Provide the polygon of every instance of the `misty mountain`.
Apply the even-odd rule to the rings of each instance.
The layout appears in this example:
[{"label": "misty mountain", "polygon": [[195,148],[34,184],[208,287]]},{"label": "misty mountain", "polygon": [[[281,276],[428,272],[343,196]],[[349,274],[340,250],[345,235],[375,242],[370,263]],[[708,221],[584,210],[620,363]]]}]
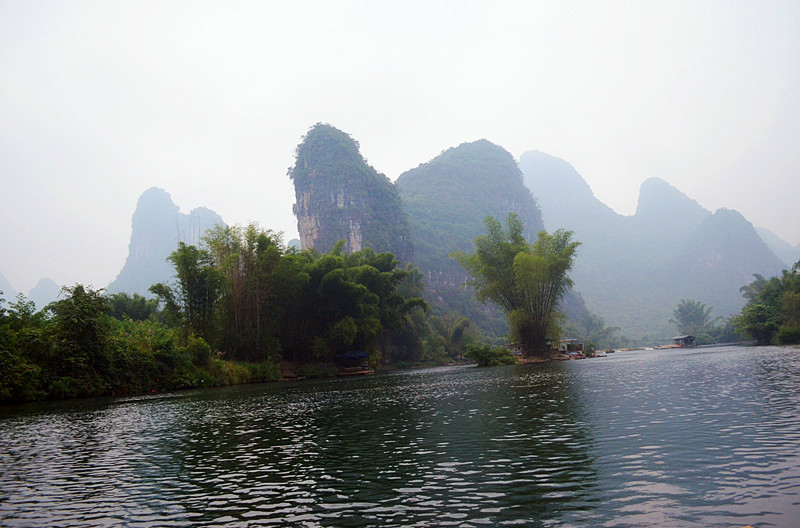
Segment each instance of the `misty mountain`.
[{"label": "misty mountain", "polygon": [[539,201],[547,229],[567,228],[574,231],[576,239],[582,242],[572,276],[588,308],[605,319],[607,324],[621,327],[623,332],[635,338],[665,338],[675,333],[669,322],[673,310],[682,298],[694,299],[714,307],[713,316],[726,316],[737,312],[744,304],[738,289],[750,281],[754,272],[769,276],[780,272],[782,264],[761,240],[750,223],[734,211],[720,210],[713,214],[663,180],[655,178],[648,179],[641,186],[636,213],[629,217],[619,215],[596,199],[588,185],[572,166],[563,160],[537,151],[524,153],[519,163],[527,184]]},{"label": "misty mountain", "polygon": [[27,298],[35,303],[36,310],[42,310],[49,304],[57,300],[61,291],[61,287],[53,280],[49,278],[42,278],[37,283],[29,292]]},{"label": "misty mountain", "polygon": [[145,191],[140,197],[132,217],[132,231],[129,247],[129,254],[123,267],[116,279],[107,286],[108,293],[116,293],[123,292],[131,294],[150,295],[148,290],[151,285],[161,282],[171,282],[174,275],[173,267],[166,259],[177,247],[179,242],[190,244],[198,244],[204,232],[217,224],[224,225],[222,218],[216,212],[204,207],[199,207],[192,210],[188,214],[182,213],[165,190],[154,187]]},{"label": "misty mountain", "polygon": [[[451,252],[459,250],[469,253],[474,252],[473,239],[486,233],[484,218],[491,215],[504,224],[509,212],[518,214],[525,227],[525,236],[532,242],[542,227],[542,216],[536,202],[523,182],[521,173],[512,155],[502,148],[484,139],[448,149],[432,160],[402,174],[396,182],[408,215],[416,261],[425,278],[427,300],[442,313],[454,312],[465,315],[484,329],[497,335],[505,333],[507,327],[504,315],[491,304],[480,304],[472,291],[464,288],[465,272],[455,260],[449,257]],[[571,319],[578,319],[587,313],[580,297],[570,293],[563,307]]]},{"label": "misty mountain", "polygon": [[777,257],[788,267],[793,266],[796,262],[800,261],[800,244],[793,246],[768,229],[764,228],[755,228],[761,238]]},{"label": "misty mountain", "polygon": [[289,174],[294,183],[296,198],[294,213],[298,220],[298,230],[303,249],[313,248],[328,253],[339,240],[346,240],[345,250],[352,253],[368,247],[378,252],[391,252],[402,262],[413,261],[413,253],[406,216],[397,190],[385,175],[379,173],[369,165],[360,153],[358,143],[347,134],[329,125],[318,123],[311,128],[297,148],[295,164]]},{"label": "misty mountain", "polygon": [[415,250],[416,262],[426,274],[426,284],[433,286],[440,284],[460,285],[463,271],[457,262],[448,256],[452,251],[459,250],[469,253],[473,250],[473,238],[485,233],[484,217],[493,216],[503,223],[510,212],[517,213],[524,224],[526,237],[532,241],[542,226],[541,212],[530,192],[524,185],[521,173],[512,155],[502,148],[484,139],[446,150],[434,159],[400,175],[396,182],[407,213]]},{"label": "misty mountain", "polygon": [[0,291],[2,294],[0,298],[4,299],[8,302],[13,302],[17,294],[17,292],[10,283],[4,275],[0,272]]},{"label": "misty mountain", "polygon": [[700,299],[708,305],[716,307],[715,315],[725,315],[739,310],[744,303],[739,289],[753,280],[752,273],[760,273],[766,277],[778,275],[785,266],[772,252],[759,236],[754,227],[736,210],[720,209],[706,219],[691,234],[673,257],[665,262],[664,287],[679,283],[687,291],[693,292],[696,299]]}]

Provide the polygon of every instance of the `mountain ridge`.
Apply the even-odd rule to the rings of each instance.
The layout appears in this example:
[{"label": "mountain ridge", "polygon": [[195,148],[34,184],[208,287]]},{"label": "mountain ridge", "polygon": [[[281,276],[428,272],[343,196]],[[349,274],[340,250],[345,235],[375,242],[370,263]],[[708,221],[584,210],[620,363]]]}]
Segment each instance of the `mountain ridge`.
[{"label": "mountain ridge", "polygon": [[565,160],[530,150],[520,157],[520,168],[530,189],[541,205],[544,222],[548,229],[564,228],[572,230],[582,245],[573,273],[573,279],[588,308],[634,338],[664,338],[673,332],[669,323],[672,311],[682,297],[695,299],[713,306],[715,315],[725,316],[737,312],[744,304],[738,289],[749,281],[754,272],[769,276],[780,272],[781,262],[758,236],[752,225],[738,213],[721,209],[713,214],[663,179],[650,177],[641,184],[635,215],[622,217],[596,199],[584,179]]}]

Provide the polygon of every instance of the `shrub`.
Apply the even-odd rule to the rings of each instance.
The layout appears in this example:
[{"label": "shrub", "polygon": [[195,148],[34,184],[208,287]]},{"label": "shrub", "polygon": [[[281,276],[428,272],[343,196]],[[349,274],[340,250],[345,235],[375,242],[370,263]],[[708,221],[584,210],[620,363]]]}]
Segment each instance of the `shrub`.
[{"label": "shrub", "polygon": [[466,357],[477,362],[477,366],[495,366],[516,364],[517,360],[511,351],[504,347],[492,347],[488,345],[467,345]]},{"label": "shrub", "polygon": [[782,326],[779,330],[777,335],[777,339],[780,344],[795,344],[800,343],[800,324],[795,326]]}]

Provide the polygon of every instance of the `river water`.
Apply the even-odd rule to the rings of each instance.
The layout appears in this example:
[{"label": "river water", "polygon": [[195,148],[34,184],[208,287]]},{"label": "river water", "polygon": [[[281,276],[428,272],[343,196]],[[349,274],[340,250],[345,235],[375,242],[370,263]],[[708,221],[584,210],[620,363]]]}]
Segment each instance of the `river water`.
[{"label": "river water", "polygon": [[0,408],[0,526],[395,526],[688,527],[800,527],[800,350],[768,347],[625,352],[590,360],[496,368],[449,367],[348,379],[245,386],[125,399],[100,399]]}]

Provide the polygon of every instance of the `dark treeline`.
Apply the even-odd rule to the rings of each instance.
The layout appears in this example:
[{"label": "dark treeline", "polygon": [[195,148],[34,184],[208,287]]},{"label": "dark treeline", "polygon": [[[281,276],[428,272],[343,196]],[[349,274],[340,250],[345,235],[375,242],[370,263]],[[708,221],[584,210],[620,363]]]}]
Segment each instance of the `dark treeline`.
[{"label": "dark treeline", "polygon": [[173,283],[152,285],[153,299],[127,294],[108,295],[80,284],[63,289],[64,297],[39,311],[21,295],[7,306],[0,303],[0,402],[105,395],[119,395],[281,379],[280,362],[289,362],[301,376],[334,373],[336,355],[353,349],[368,353],[371,366],[391,364],[440,364],[462,356],[467,344],[483,341],[479,333],[468,320],[455,314],[440,317],[429,314],[422,298],[422,275],[414,266],[401,267],[393,255],[366,249],[347,255],[339,243],[329,254],[285,248],[279,235],[254,225],[210,229],[199,247],[181,243],[169,258],[176,272]]}]

